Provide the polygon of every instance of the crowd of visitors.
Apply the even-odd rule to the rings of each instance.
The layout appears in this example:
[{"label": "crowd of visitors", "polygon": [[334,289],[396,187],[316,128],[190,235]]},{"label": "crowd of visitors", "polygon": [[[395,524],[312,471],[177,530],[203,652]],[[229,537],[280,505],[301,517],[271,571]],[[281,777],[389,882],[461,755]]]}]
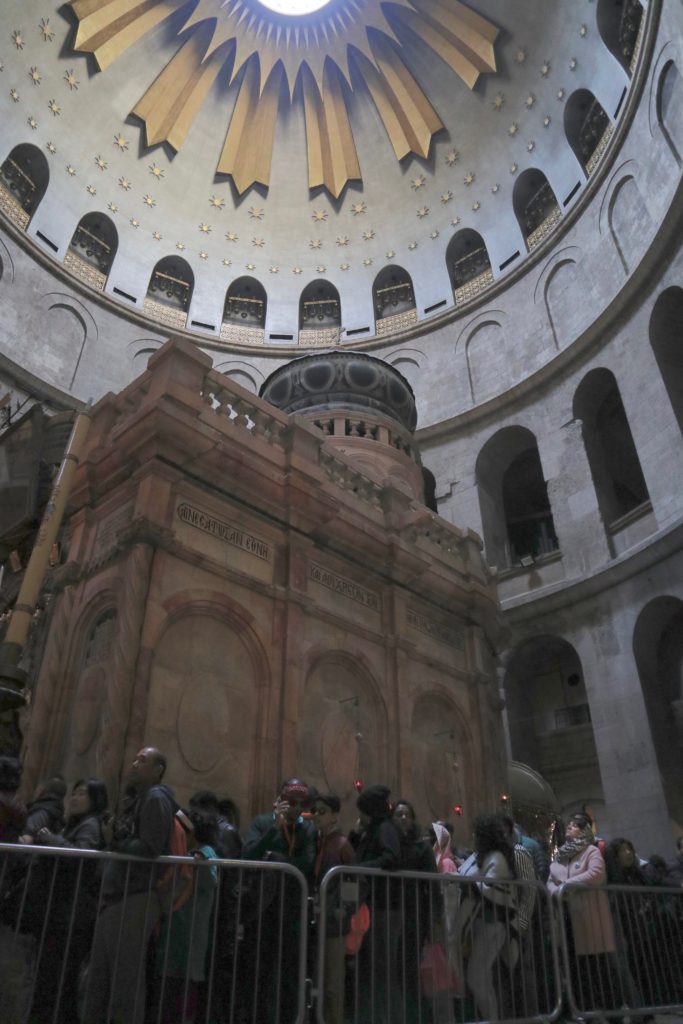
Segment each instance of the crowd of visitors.
[{"label": "crowd of visitors", "polygon": [[[475,818],[471,851],[454,848],[452,825],[437,821],[424,831],[409,800],[394,800],[385,785],[365,786],[357,796],[357,824],[346,837],[340,826],[341,803],[336,794],[320,793],[297,778],[284,781],[271,809],[256,817],[241,834],[237,807],[210,791],[196,792],[183,810],[164,781],[167,760],[159,750],[145,747],[136,755],[117,813],[110,812],[106,786],[100,779],[79,779],[69,788],[59,775],[44,782],[27,808],[18,798],[22,766],[13,758],[0,756],[0,843],[36,846],[29,857],[0,853],[0,999],[7,1024],[95,1024],[292,1023],[296,1018],[302,971],[313,972],[313,963],[300,964],[301,929],[311,928],[312,950],[324,952],[321,999],[326,1023],[430,1024],[548,1013],[549,903],[542,888],[561,898],[576,1001],[612,1009],[680,1004],[683,1000],[683,901],[670,891],[683,887],[683,838],[678,839],[677,858],[669,867],[656,856],[641,862],[630,840],[597,841],[589,814],[573,814],[550,843],[525,835],[509,814],[489,813]],[[255,871],[255,861],[296,867],[305,880],[311,913],[304,919],[300,877],[284,868]],[[58,855],[55,851],[109,851],[106,858]],[[24,960],[23,973],[7,950],[12,937]],[[169,853],[186,859],[173,865],[156,860]],[[332,868],[344,869],[329,877],[321,909],[321,884]],[[629,1013],[631,1023],[649,1020]]]}]

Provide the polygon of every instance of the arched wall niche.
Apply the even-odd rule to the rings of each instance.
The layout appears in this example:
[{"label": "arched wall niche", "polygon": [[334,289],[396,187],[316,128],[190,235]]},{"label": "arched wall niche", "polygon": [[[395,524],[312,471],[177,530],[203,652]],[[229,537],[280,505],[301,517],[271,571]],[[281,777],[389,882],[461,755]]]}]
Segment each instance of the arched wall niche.
[{"label": "arched wall niche", "polygon": [[626,174],[617,181],[611,192],[608,203],[608,226],[616,250],[626,275],[630,272],[631,265],[638,261],[643,245],[644,239],[648,238],[652,229],[652,220],[639,189],[635,174]]},{"label": "arched wall niche", "polygon": [[542,775],[552,787],[563,810],[577,809],[589,799],[595,804],[603,800],[603,791],[585,681],[581,661],[574,647],[565,638],[555,635],[540,635],[525,639],[511,653],[507,660],[504,685],[512,758],[528,765]]},{"label": "arched wall niche", "polygon": [[257,746],[263,736],[263,716],[269,673],[263,649],[253,630],[249,613],[223,595],[185,592],[164,601],[167,615],[150,645],[152,652],[143,742],[161,748],[169,759],[166,781],[172,786],[181,805],[195,790],[209,788],[233,799],[245,817],[252,813],[261,797],[257,766],[264,753]]},{"label": "arched wall niche", "polygon": [[509,426],[500,430],[488,440],[477,457],[475,471],[481,512],[486,557],[488,564],[500,568],[530,567],[537,560],[558,550],[558,543],[535,435],[525,426]]},{"label": "arched wall niche", "polygon": [[483,319],[474,326],[468,335],[465,344],[465,349],[469,383],[472,403],[482,402],[508,387],[511,382],[511,377],[505,349],[505,336],[500,322],[494,318]]},{"label": "arched wall niche", "polygon": [[4,280],[5,282],[10,284],[14,283],[15,272],[14,269],[14,262],[10,252],[4,242],[0,238],[0,282]]},{"label": "arched wall niche", "polygon": [[656,598],[643,608],[637,619],[633,636],[633,650],[645,702],[653,742],[672,826],[676,834],[683,832],[683,791],[680,782],[683,772],[683,600],[669,595]]},{"label": "arched wall niche", "polygon": [[575,393],[573,407],[574,417],[582,422],[583,438],[600,510],[609,534],[613,533],[624,516],[634,513],[649,502],[648,490],[616,380],[611,370],[596,367],[584,376]]},{"label": "arched wall niche", "polygon": [[662,292],[655,303],[650,319],[649,328],[650,342],[680,430],[683,434],[683,289],[675,286]]},{"label": "arched wall niche", "polygon": [[112,220],[106,214],[99,212],[91,212],[84,215],[79,221],[72,236],[64,261],[65,266],[78,277],[98,290],[103,291],[118,248],[118,233]]},{"label": "arched wall niche", "polygon": [[59,761],[62,773],[68,780],[101,775],[100,750],[106,725],[105,712],[115,669],[115,646],[117,622],[116,596],[107,588],[89,597],[87,610],[74,625],[71,635],[79,640],[70,660],[70,667],[65,674],[70,687],[65,696],[65,727],[62,735]]},{"label": "arched wall niche", "polygon": [[50,175],[48,162],[41,150],[31,143],[21,143],[13,148],[0,167],[0,186],[7,197],[6,214],[17,227],[25,230],[44,196],[48,186]]},{"label": "arched wall niche", "polygon": [[374,675],[362,655],[339,650],[316,653],[309,661],[304,688],[299,723],[298,744],[302,778],[322,791],[330,791],[339,795],[350,825],[355,817],[355,794],[354,783],[358,778],[367,785],[387,780],[387,711]]},{"label": "arched wall niche", "polygon": [[528,168],[519,175],[513,189],[513,208],[521,231],[529,251],[536,247],[547,235],[562,216],[560,207],[554,192],[545,174],[539,168]]},{"label": "arched wall niche", "polygon": [[415,297],[412,279],[410,275],[403,267],[392,264],[382,269],[376,276],[372,288],[373,303],[375,311],[375,317],[377,321],[415,308]]},{"label": "arched wall niche", "polygon": [[575,323],[576,311],[574,300],[579,276],[578,261],[582,252],[575,246],[564,248],[553,255],[542,270],[534,292],[534,303],[542,296],[549,327],[555,349],[560,350],[564,343],[569,341],[572,327]]},{"label": "arched wall niche", "polygon": [[402,348],[393,352],[386,357],[388,363],[396,367],[403,376],[407,379],[414,391],[419,383],[423,367],[426,361],[425,353],[420,350],[409,348]]},{"label": "arched wall niche", "polygon": [[683,80],[676,61],[671,57],[664,64],[659,74],[656,91],[656,115],[658,124],[673,156],[680,167],[682,161],[683,145]]},{"label": "arched wall niche", "polygon": [[633,72],[632,62],[636,51],[644,10],[639,0],[598,0],[596,15],[598,30],[605,45],[630,77]]},{"label": "arched wall niche", "polygon": [[493,276],[489,254],[483,237],[476,230],[465,228],[455,233],[449,242],[446,252],[446,262],[456,305],[468,301],[493,282]]},{"label": "arched wall niche", "polygon": [[[413,784],[416,803],[428,811],[432,821],[453,819],[453,806],[460,803],[469,818],[472,810],[471,804],[475,795],[470,734],[460,708],[441,690],[423,692],[414,703],[411,719]],[[422,821],[423,827],[429,823]]]},{"label": "arched wall niche", "polygon": [[264,327],[266,318],[267,306],[267,295],[264,286],[255,278],[248,276],[244,276],[233,281],[227,290],[224,304],[223,317],[223,322],[249,326]]},{"label": "arched wall niche", "polygon": [[187,314],[191,303],[194,286],[194,274],[188,262],[180,256],[170,255],[161,259],[156,263],[149,280],[145,301],[145,310],[155,318],[173,326],[185,327],[187,320]]},{"label": "arched wall niche", "polygon": [[568,142],[586,174],[590,176],[596,165],[598,148],[603,137],[610,124],[609,116],[593,93],[587,89],[578,89],[569,96],[564,111],[564,127]]},{"label": "arched wall niche", "polygon": [[302,291],[299,304],[299,330],[337,327],[341,325],[341,304],[338,290],[330,282],[323,279],[318,279],[309,283]]}]

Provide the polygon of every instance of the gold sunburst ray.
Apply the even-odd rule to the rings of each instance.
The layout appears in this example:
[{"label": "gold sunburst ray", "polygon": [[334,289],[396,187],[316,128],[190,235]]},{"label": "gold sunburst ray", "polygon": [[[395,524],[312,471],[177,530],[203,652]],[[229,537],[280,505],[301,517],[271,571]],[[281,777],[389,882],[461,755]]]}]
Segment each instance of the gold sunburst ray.
[{"label": "gold sunburst ray", "polygon": [[[221,69],[226,68],[229,83],[237,82],[237,96],[216,171],[231,175],[240,194],[257,182],[269,186],[274,131],[282,82],[286,84],[290,104],[301,80],[306,131],[310,189],[323,186],[337,198],[350,180],[361,178],[345,97],[345,90],[353,90],[352,67],[358,69],[375,104],[398,160],[411,153],[428,157],[432,136],[444,126],[402,57],[404,47],[393,26],[409,30],[445,62],[471,90],[481,74],[496,71],[494,43],[499,29],[460,0],[341,0],[302,19],[274,14],[253,0],[197,0],[180,27],[181,45],[132,110],[144,123],[148,145],[166,142],[177,150],[185,141],[191,124]],[[101,70],[163,20],[188,5],[188,0],[71,0],[78,22],[75,49],[93,53]]]}]

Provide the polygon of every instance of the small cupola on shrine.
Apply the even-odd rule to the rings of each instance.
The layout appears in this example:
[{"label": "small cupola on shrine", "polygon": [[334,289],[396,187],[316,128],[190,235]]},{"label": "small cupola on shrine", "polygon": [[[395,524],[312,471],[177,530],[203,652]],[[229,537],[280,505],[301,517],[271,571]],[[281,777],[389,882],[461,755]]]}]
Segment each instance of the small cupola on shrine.
[{"label": "small cupola on shrine", "polygon": [[309,354],[295,359],[273,372],[261,386],[260,396],[288,414],[297,413],[321,430],[331,444],[354,461],[358,468],[382,484],[387,483],[420,501],[424,501],[424,481],[422,464],[414,436],[417,419],[415,398],[410,384],[394,367],[380,359],[363,353],[332,350]]}]

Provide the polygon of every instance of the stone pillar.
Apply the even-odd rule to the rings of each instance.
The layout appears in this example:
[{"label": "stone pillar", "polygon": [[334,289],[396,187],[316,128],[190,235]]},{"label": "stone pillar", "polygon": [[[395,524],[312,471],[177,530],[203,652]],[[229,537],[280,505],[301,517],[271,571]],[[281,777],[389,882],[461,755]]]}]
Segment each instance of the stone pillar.
[{"label": "stone pillar", "polygon": [[134,543],[121,569],[122,585],[117,604],[117,622],[113,656],[113,668],[109,688],[103,704],[101,729],[96,755],[97,771],[107,784],[112,802],[116,799],[125,766],[123,762],[127,734],[131,717],[132,703],[142,628],[146,610],[154,548],[150,542]]},{"label": "stone pillar", "polygon": [[[669,818],[646,709],[631,645],[632,625],[628,616],[617,617],[608,607],[597,612],[592,621],[577,634],[575,646],[583,667],[606,805],[609,809],[608,831],[613,835],[627,835],[641,855],[648,856],[653,852],[670,849],[671,841]],[[616,621],[622,622],[617,635]]]},{"label": "stone pillar", "polygon": [[542,433],[537,441],[555,528],[561,550],[565,576],[569,578],[581,577],[606,564],[610,559],[610,551],[604,523],[600,511],[584,443],[581,420],[573,420],[550,434]]}]

